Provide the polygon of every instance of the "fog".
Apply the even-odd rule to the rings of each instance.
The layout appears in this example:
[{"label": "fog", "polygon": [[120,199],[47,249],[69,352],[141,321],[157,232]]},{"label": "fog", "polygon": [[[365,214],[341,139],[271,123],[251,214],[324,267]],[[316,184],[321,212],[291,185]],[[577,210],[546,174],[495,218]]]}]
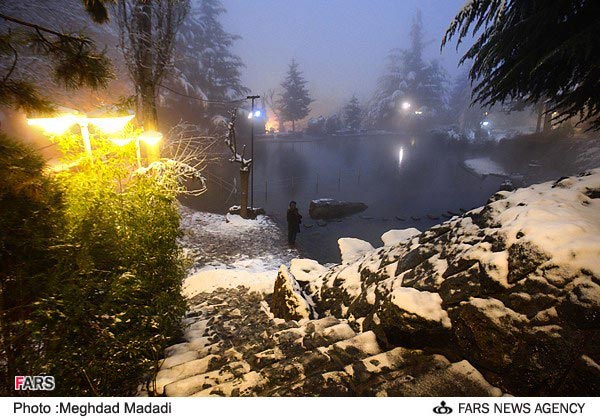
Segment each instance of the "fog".
[{"label": "fog", "polygon": [[464,4],[464,0],[368,0],[308,0],[296,1],[262,0],[251,1],[235,0],[223,0],[227,12],[223,17],[224,27],[230,32],[242,36],[232,47],[247,65],[241,78],[251,90],[259,94],[279,85],[292,58],[296,59],[309,83],[308,87],[315,101],[311,107],[311,117],[334,112],[355,92],[361,101],[369,100],[384,69],[385,59],[392,48],[408,48],[412,20],[418,8],[422,13],[427,44],[424,54],[425,59],[439,59],[452,80],[459,73],[458,62],[465,48],[457,50],[452,44],[440,53],[440,41],[453,17]]}]

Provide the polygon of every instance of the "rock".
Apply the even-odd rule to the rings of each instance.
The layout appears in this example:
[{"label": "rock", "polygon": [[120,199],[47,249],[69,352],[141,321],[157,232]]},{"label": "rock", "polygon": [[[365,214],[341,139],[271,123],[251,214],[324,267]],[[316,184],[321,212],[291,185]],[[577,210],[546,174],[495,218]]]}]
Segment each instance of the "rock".
[{"label": "rock", "polygon": [[324,219],[341,218],[362,212],[367,209],[367,205],[360,202],[352,202],[340,201],[333,199],[319,199],[310,201],[309,210],[309,214],[312,219]]},{"label": "rock", "polygon": [[338,240],[338,244],[340,251],[342,264],[350,264],[362,257],[367,253],[374,250],[373,246],[369,243],[365,241],[355,238],[341,238]]},{"label": "rock", "polygon": [[393,288],[388,292],[379,291],[375,309],[370,315],[366,325],[377,333],[379,337],[393,344],[411,347],[438,346],[447,342],[450,336],[451,323],[447,313],[442,307],[442,300],[438,294],[401,286],[396,282]]},{"label": "rock", "polygon": [[494,299],[473,298],[449,310],[455,337],[460,348],[467,358],[497,373],[501,373],[507,371],[514,361],[522,328],[527,324],[527,318],[505,307],[501,301]]},{"label": "rock", "polygon": [[510,179],[506,179],[501,185],[499,189],[500,191],[504,191],[511,192],[515,190],[516,190],[516,188],[513,183]]},{"label": "rock", "polygon": [[[256,219],[257,216],[266,214],[264,208],[253,208],[249,207],[247,208],[248,218],[251,219]],[[228,213],[234,215],[240,215],[240,213],[241,209],[239,205],[234,205],[228,209]]]},{"label": "rock", "polygon": [[317,262],[317,261],[309,259],[291,259],[290,272],[294,277],[306,295],[312,297],[310,298],[318,297],[322,286],[322,276],[328,272],[328,269]]},{"label": "rock", "polygon": [[509,269],[508,278],[508,283],[514,283],[524,278],[530,273],[534,272],[540,265],[549,259],[549,257],[543,253],[532,244],[527,242],[514,244],[508,248],[508,265]]},{"label": "rock", "polygon": [[561,392],[570,394],[573,396],[597,397],[600,392],[600,365],[587,355],[582,355],[577,360],[565,378],[561,388]]},{"label": "rock", "polygon": [[415,228],[406,228],[408,229],[396,230],[392,230],[388,231],[381,236],[381,239],[385,247],[398,244],[409,240],[415,236],[421,234],[421,231]]},{"label": "rock", "polygon": [[585,281],[577,284],[562,301],[557,308],[559,314],[577,328],[593,328],[597,329],[600,328],[600,286],[592,281]]},{"label": "rock", "polygon": [[302,295],[300,287],[293,276],[288,270],[286,266],[282,265],[279,270],[277,278],[275,282],[274,290],[271,301],[271,312],[277,317],[287,320],[297,320],[309,318],[311,314],[311,309]]}]

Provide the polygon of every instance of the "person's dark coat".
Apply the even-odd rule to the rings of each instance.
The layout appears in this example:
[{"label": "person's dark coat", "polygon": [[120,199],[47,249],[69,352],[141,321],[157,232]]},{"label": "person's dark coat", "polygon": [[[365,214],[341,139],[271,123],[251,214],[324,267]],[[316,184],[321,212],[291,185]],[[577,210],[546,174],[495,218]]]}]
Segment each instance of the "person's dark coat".
[{"label": "person's dark coat", "polygon": [[287,211],[287,215],[288,231],[293,232],[300,232],[300,225],[302,218],[297,208],[289,208]]}]

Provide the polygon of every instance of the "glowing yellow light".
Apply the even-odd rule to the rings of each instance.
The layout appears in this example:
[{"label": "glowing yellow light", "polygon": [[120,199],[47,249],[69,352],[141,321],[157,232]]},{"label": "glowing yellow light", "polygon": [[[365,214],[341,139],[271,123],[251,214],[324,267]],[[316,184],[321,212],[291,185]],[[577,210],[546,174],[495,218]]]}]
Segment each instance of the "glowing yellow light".
[{"label": "glowing yellow light", "polygon": [[60,135],[64,133],[70,127],[77,122],[78,118],[76,115],[69,114],[65,114],[60,116],[49,118],[28,118],[27,121],[28,125],[38,127],[42,129],[49,134]]},{"label": "glowing yellow light", "polygon": [[154,131],[144,131],[139,137],[139,139],[143,141],[147,144],[153,146],[157,144],[163,137],[163,136],[160,132]]},{"label": "glowing yellow light", "polygon": [[134,138],[111,138],[111,142],[120,147],[124,146],[130,143],[133,139]]},{"label": "glowing yellow light", "polygon": [[128,116],[111,117],[87,118],[87,121],[104,132],[108,134],[112,134],[123,130],[127,123],[131,121],[134,115],[126,115]]},{"label": "glowing yellow light", "polygon": [[270,119],[266,121],[265,128],[265,129],[267,132],[276,131],[277,129],[277,123],[274,121]]}]

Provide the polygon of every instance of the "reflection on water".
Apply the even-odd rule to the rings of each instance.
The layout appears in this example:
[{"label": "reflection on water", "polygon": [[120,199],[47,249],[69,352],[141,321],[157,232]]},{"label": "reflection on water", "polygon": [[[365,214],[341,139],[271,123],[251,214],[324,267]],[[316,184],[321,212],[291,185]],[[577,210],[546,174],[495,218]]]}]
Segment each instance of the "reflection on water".
[{"label": "reflection on water", "polygon": [[404,148],[401,146],[398,153],[398,168],[401,168],[402,163],[404,155]]}]

